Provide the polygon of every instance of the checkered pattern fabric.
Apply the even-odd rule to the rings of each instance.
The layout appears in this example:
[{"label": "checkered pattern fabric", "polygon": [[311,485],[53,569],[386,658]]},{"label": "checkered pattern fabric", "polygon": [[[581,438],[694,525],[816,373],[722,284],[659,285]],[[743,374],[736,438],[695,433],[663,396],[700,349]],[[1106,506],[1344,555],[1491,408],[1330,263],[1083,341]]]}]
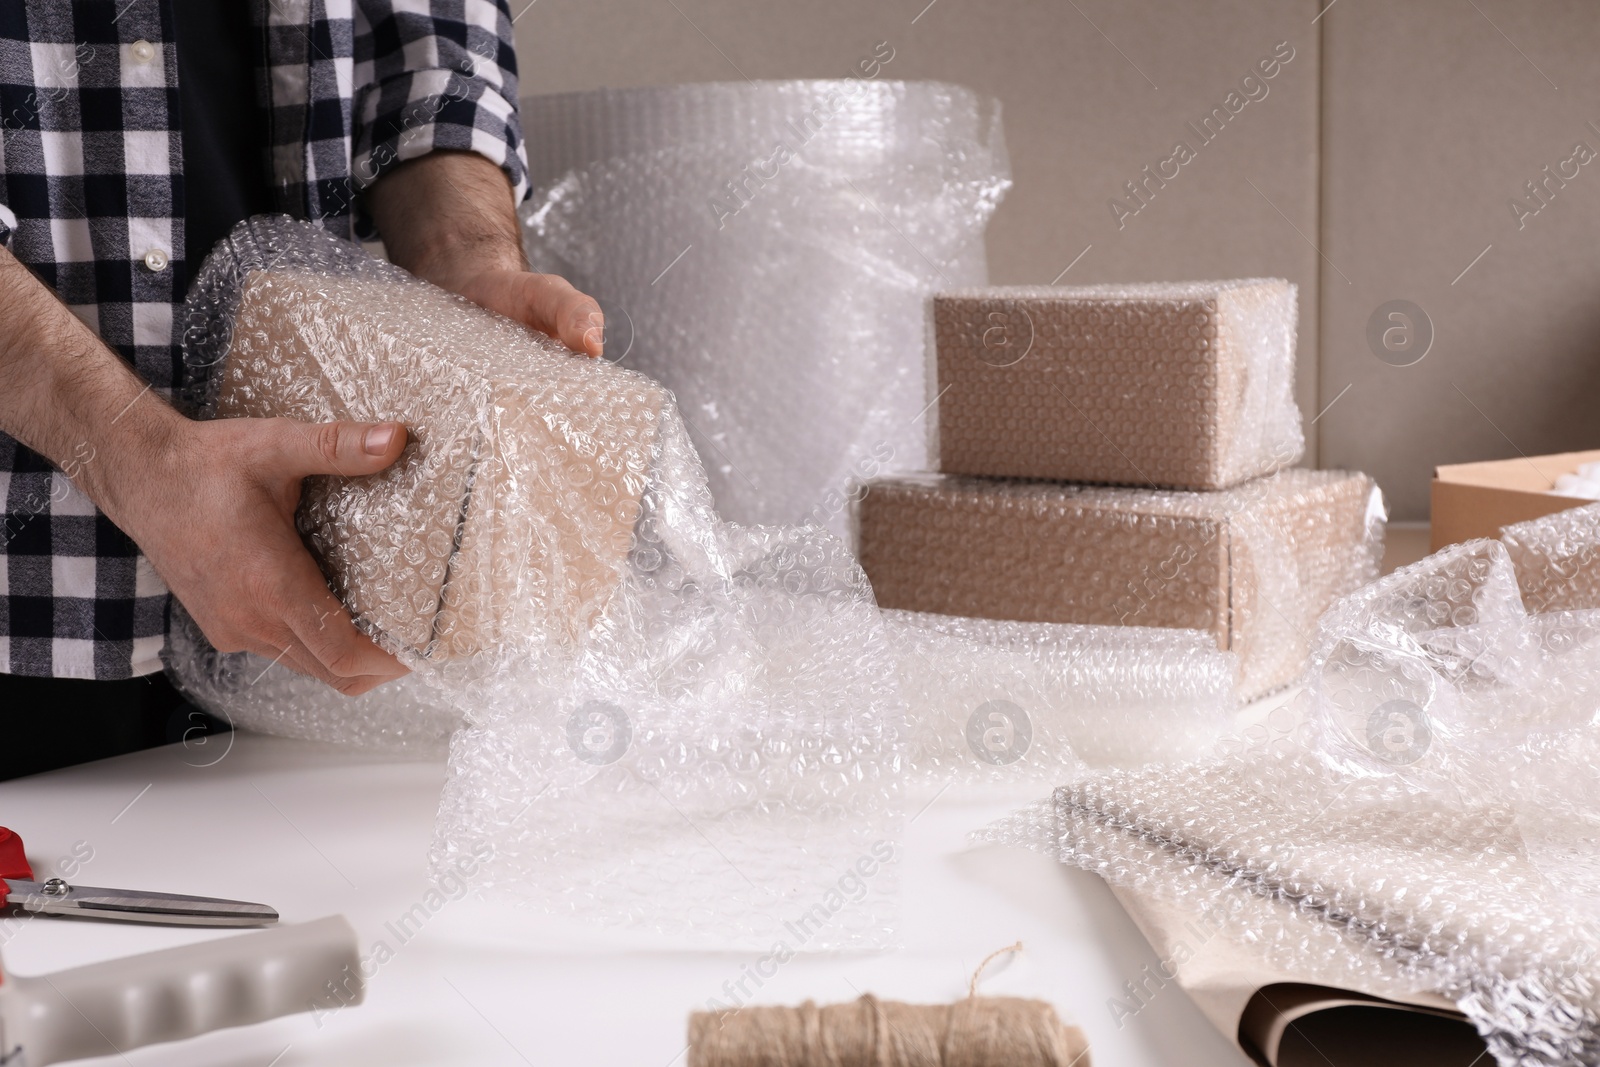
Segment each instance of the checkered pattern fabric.
[{"label": "checkered pattern fabric", "polygon": [[[170,0],[0,0],[0,240],[162,395],[170,397],[186,387],[176,312],[196,266],[184,262],[184,188],[176,38]],[[346,235],[371,231],[361,218],[359,192],[395,165],[438,148],[478,152],[504,169],[521,199],[527,190],[526,163],[515,106],[516,72],[507,0],[217,0],[250,3],[260,47],[256,60],[258,99],[269,135],[271,179],[279,209]],[[68,478],[78,463],[94,462],[91,454],[61,457],[59,467],[0,432],[0,673],[111,679],[159,671],[168,615],[166,587],[132,541],[100,514]]]}]

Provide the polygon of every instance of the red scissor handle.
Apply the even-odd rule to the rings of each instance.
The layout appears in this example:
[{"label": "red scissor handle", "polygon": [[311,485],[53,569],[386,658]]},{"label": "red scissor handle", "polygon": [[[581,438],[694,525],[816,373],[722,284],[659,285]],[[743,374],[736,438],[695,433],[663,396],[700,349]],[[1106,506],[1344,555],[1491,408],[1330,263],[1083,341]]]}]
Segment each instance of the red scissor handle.
[{"label": "red scissor handle", "polygon": [[25,856],[23,842],[19,836],[7,828],[0,827],[0,907],[5,904],[8,893],[8,888],[4,879],[34,880],[33,871]]}]

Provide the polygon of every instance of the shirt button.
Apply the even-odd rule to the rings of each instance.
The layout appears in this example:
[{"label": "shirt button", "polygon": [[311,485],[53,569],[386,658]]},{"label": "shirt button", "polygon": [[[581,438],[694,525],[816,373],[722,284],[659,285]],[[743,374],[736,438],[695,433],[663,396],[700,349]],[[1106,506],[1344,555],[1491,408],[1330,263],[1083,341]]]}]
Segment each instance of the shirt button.
[{"label": "shirt button", "polygon": [[149,63],[156,56],[156,49],[150,42],[141,39],[133,43],[131,47],[131,53],[136,60],[142,63]]},{"label": "shirt button", "polygon": [[147,269],[158,273],[166,269],[169,264],[169,254],[160,249],[151,249],[142,257]]}]

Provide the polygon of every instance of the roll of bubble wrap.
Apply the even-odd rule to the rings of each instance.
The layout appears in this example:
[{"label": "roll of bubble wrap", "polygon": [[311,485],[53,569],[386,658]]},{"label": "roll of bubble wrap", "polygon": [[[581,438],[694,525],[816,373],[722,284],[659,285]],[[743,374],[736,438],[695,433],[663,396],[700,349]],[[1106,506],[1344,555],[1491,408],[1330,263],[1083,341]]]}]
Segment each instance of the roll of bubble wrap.
[{"label": "roll of bubble wrap", "polygon": [[1573,508],[1502,528],[1499,539],[1506,545],[1514,565],[1526,607],[1533,613],[1579,609],[1600,609],[1600,505]]},{"label": "roll of bubble wrap", "polygon": [[1454,1001],[1485,1037],[1498,1064],[1547,1065],[1600,1062],[1600,869],[1591,844],[1600,795],[1600,611],[1526,613],[1508,555],[1499,542],[1477,541],[1451,547],[1343,598],[1320,622],[1301,726],[1266,744],[1236,743],[1223,756],[1182,767],[1089,775],[1057,791],[1052,807],[1027,813],[990,835],[1002,839],[1043,833],[1064,859],[1188,914],[1199,914],[1264,948],[1275,966],[1320,984],[1363,983],[1367,988],[1439,992]]},{"label": "roll of bubble wrap", "polygon": [[1304,450],[1299,411],[1293,398],[1297,287],[1278,278],[1232,281],[1073,287],[992,287],[943,292],[933,298],[933,318],[937,359],[935,446],[939,470],[959,474],[1202,489],[1224,488],[1296,463]]},{"label": "roll of bubble wrap", "polygon": [[890,610],[884,616],[907,709],[908,766],[918,781],[981,787],[988,796],[1004,788],[1036,792],[1090,766],[1136,766],[1193,759],[1208,753],[1225,731],[1237,706],[1237,657],[1218,650],[1211,634],[1194,630],[1010,622]]},{"label": "roll of bubble wrap", "polygon": [[[864,577],[843,544],[817,528],[737,527],[717,520],[702,468],[668,393],[638,372],[579,357],[301,222],[266,217],[242,223],[207,263],[189,298],[187,350],[214,413],[406,421],[414,438],[393,468],[375,477],[309,479],[297,521],[358,625],[415,671],[411,678],[344,704],[252,656],[217,656],[190,629],[172,643],[169,667],[200,703],[241,723],[299,736],[391,745],[443,731],[452,711],[465,723],[453,738],[433,853],[437,864],[491,845],[474,887],[555,910],[662,931],[694,944],[769,948],[788,922],[792,949],[886,946],[893,938],[903,716],[887,639]],[[870,881],[856,873],[864,855],[877,865]]]},{"label": "roll of bubble wrap", "polygon": [[685,85],[530,97],[521,104],[536,190],[523,210],[526,246],[535,268],[561,274],[600,300],[608,315],[606,356],[658,379],[675,392],[722,516],[741,523],[814,523],[845,533],[850,483],[893,470],[926,469],[925,303],[935,289],[985,283],[984,226],[1010,183],[997,102],[945,83],[854,80]]},{"label": "roll of bubble wrap", "polygon": [[860,559],[882,607],[1022,621],[1205,629],[1240,658],[1240,697],[1249,700],[1289,683],[1303,671],[1317,617],[1339,596],[1377,577],[1384,517],[1380,493],[1368,477],[1344,472],[1291,469],[1220,492],[1183,492],[992,480],[938,475],[906,476],[870,481],[856,508]]}]

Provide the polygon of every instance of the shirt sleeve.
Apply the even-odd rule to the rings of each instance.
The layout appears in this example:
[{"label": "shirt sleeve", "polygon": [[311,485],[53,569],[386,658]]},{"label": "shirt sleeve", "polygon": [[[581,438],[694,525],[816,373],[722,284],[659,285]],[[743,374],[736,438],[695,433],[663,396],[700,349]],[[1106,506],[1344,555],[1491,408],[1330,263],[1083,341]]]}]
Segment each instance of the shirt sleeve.
[{"label": "shirt sleeve", "polygon": [[17,223],[15,215],[4,203],[0,203],[0,246],[4,246],[9,248]]},{"label": "shirt sleeve", "polygon": [[[519,203],[529,192],[527,161],[516,103],[517,70],[508,0],[357,0],[354,51],[352,166],[356,187],[361,190],[400,163],[438,149],[475,151],[505,171]],[[357,216],[357,229],[370,232],[370,221]]]}]

